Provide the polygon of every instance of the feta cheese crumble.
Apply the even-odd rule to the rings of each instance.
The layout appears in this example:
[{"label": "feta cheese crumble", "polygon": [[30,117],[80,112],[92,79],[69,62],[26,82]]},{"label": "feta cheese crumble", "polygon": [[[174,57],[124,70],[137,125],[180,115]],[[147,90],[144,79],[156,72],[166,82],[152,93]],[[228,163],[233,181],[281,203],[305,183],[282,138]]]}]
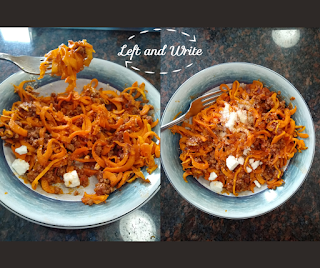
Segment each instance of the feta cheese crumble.
[{"label": "feta cheese crumble", "polygon": [[256,179],[254,182],[257,187],[260,188],[261,186],[261,185]]},{"label": "feta cheese crumble", "polygon": [[258,160],[256,161],[254,161],[251,165],[251,166],[253,169],[254,170],[260,165],[260,161]]},{"label": "feta cheese crumble", "polygon": [[219,181],[212,181],[214,182],[210,182],[210,189],[215,192],[217,193],[221,193],[221,192],[223,188],[223,183]]},{"label": "feta cheese crumble", "polygon": [[29,163],[24,160],[20,159],[15,159],[12,164],[12,168],[19,174],[17,175],[21,175],[25,174],[25,173],[29,168]]},{"label": "feta cheese crumble", "polygon": [[15,149],[15,152],[21,155],[26,154],[27,154],[28,150],[27,151],[27,146],[23,145]]},{"label": "feta cheese crumble", "polygon": [[253,170],[249,167],[246,167],[246,171],[249,173],[253,172],[251,171]]},{"label": "feta cheese crumble", "polygon": [[76,171],[77,170],[73,170],[73,171],[66,173],[63,175],[64,182],[66,187],[75,187],[80,185],[80,180]]},{"label": "feta cheese crumble", "polygon": [[250,151],[252,150],[250,148],[246,148],[243,152],[243,156],[244,154],[246,156],[249,152]]},{"label": "feta cheese crumble", "polygon": [[216,173],[215,172],[211,172],[209,177],[209,181],[212,181],[218,177]]},{"label": "feta cheese crumble", "polygon": [[229,169],[229,170],[233,171],[239,164],[239,163],[235,157],[231,155],[226,159],[226,164]]},{"label": "feta cheese crumble", "polygon": [[244,159],[241,155],[238,159],[237,157],[237,161],[238,161],[240,165],[243,165],[245,160]]}]

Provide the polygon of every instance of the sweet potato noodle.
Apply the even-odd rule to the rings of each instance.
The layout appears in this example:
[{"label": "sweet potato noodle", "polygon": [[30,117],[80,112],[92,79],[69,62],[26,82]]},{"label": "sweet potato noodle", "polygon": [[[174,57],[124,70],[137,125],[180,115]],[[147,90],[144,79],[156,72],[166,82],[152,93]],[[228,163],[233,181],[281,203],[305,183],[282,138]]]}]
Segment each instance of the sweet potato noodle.
[{"label": "sweet potato noodle", "polygon": [[[57,94],[53,93],[47,97],[40,97],[29,84],[24,88],[27,81],[23,81],[19,86],[13,86],[21,99],[14,103],[9,111],[3,110],[0,122],[0,135],[7,145],[11,146],[13,152],[17,158],[22,159],[29,163],[29,169],[26,173],[27,180],[32,184],[32,188],[36,189],[39,183],[44,191],[54,194],[62,194],[63,190],[54,184],[63,182],[60,176],[75,169],[80,179],[80,185],[85,187],[89,184],[88,177],[95,175],[98,181],[93,194],[84,193],[82,202],[89,205],[101,203],[105,201],[111,192],[118,189],[126,183],[130,183],[139,178],[146,182],[150,181],[144,177],[141,168],[145,167],[150,175],[157,167],[155,161],[160,155],[160,138],[152,130],[159,122],[147,114],[155,108],[147,102],[145,84],[135,82],[132,86],[125,89],[119,94],[110,90],[97,89],[98,81],[94,78],[89,84],[85,86],[80,94],[75,91],[61,93]],[[20,155],[14,150],[24,144],[27,148],[27,153]],[[83,163],[82,168],[77,164]]]},{"label": "sweet potato noodle", "polygon": [[[306,127],[296,125],[291,116],[296,112],[297,107],[292,108],[291,103],[287,108],[284,101],[280,101],[277,93],[271,91],[258,81],[254,81],[250,84],[240,86],[239,82],[235,81],[230,89],[226,84],[220,85],[220,90],[224,92],[213,105],[203,110],[193,117],[192,122],[185,122],[180,126],[175,126],[171,128],[172,133],[179,133],[181,137],[179,143],[181,151],[180,157],[184,171],[183,178],[187,183],[187,176],[191,175],[197,178],[202,176],[208,181],[211,173],[215,172],[214,181],[220,181],[223,185],[222,193],[232,193],[236,196],[241,192],[249,190],[254,191],[255,183],[267,184],[268,188],[274,189],[284,183],[282,178],[285,166],[295,153],[307,149],[303,140],[298,138],[307,138],[308,134],[301,133]],[[242,163],[237,165],[233,170],[229,170],[226,160],[230,156]],[[255,161],[257,165],[253,166]]]},{"label": "sweet potato noodle", "polygon": [[42,79],[47,71],[48,65],[52,64],[51,75],[61,76],[61,79],[65,79],[65,82],[69,84],[66,90],[68,92],[72,91],[76,86],[76,74],[82,70],[86,66],[87,68],[90,64],[93,57],[91,53],[96,53],[95,52],[91,44],[87,43],[87,42],[84,38],[82,41],[74,42],[71,40],[68,41],[68,46],[62,44],[56,49],[49,51],[45,56],[45,60],[40,65],[40,77],[37,79]]}]

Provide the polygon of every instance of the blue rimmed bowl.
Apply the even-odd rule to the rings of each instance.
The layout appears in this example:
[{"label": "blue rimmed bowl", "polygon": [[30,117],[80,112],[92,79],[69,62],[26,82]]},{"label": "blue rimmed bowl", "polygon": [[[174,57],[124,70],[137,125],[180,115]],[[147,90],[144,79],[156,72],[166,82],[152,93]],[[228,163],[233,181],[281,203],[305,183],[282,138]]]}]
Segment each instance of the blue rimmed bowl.
[{"label": "blue rimmed bowl", "polygon": [[[0,204],[9,210],[23,218],[38,224],[50,227],[66,229],[79,229],[100,226],[117,220],[140,207],[153,197],[160,188],[160,160],[156,159],[159,168],[150,175],[145,171],[143,171],[146,178],[149,178],[150,183],[142,183],[139,179],[130,184],[125,184],[121,189],[114,192],[109,196],[105,204],[89,206],[84,205],[80,200],[76,201],[71,198],[62,200],[51,195],[33,190],[20,179],[15,176],[7,161],[10,157],[5,157],[4,153],[7,150],[3,147],[3,143],[1,140],[0,151]],[[89,81],[95,77],[100,82],[111,86],[120,91],[129,86],[136,81],[140,84],[144,82],[148,92],[147,97],[155,109],[155,119],[160,118],[160,94],[158,90],[144,78],[129,69],[115,63],[100,59],[94,58],[89,67],[80,72],[76,77],[82,80]],[[38,76],[30,75],[21,71],[4,80],[0,86],[0,112],[4,109],[9,110],[14,102],[19,100],[18,94],[14,94],[13,85],[18,85],[21,81],[28,80],[36,80],[32,85],[40,91],[42,87],[53,88],[57,85],[61,85],[62,81],[57,78],[46,76],[42,79],[37,81]],[[159,125],[154,130],[159,136],[160,130]]]},{"label": "blue rimmed bowl", "polygon": [[[297,125],[304,125],[306,128],[304,132],[309,134],[309,138],[304,139],[306,145],[308,149],[296,154],[291,160],[283,176],[285,184],[275,190],[266,189],[253,195],[237,197],[220,195],[208,189],[201,184],[196,179],[189,176],[187,184],[182,178],[183,172],[180,159],[179,143],[180,135],[176,134],[174,135],[168,130],[161,132],[161,161],[165,172],[169,180],[178,193],[190,203],[199,209],[209,214],[223,218],[234,219],[242,219],[255,217],[271,211],[287,201],[299,188],[305,180],[312,164],[315,150],[315,134],[313,121],[308,106],[297,89],[287,80],[277,73],[265,67],[249,63],[236,62],[216,65],[203,70],[194,75],[181,85],[170,99],[162,115],[161,124],[169,123],[178,112],[186,112],[190,106],[191,99],[199,96],[223,83],[228,84],[237,80],[241,83],[252,83],[253,80],[259,80],[266,86],[274,91],[281,91],[281,95],[288,105],[289,102],[297,106],[297,112],[292,116]],[[290,101],[291,96],[296,99]]]}]

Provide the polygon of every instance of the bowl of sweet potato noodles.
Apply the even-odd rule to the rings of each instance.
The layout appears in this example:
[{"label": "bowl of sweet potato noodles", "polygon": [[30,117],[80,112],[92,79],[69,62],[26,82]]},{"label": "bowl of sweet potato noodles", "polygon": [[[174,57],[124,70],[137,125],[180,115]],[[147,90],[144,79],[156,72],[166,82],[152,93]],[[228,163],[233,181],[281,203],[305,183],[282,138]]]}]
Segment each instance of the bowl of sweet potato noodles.
[{"label": "bowl of sweet potato noodles", "polygon": [[61,73],[57,76],[44,75],[40,80],[39,76],[27,74],[21,71],[9,77],[0,84],[1,135],[2,143],[0,147],[0,201],[3,206],[23,218],[44,226],[67,229],[77,229],[95,227],[112,222],[140,207],[153,197],[160,187],[160,129],[158,124],[160,116],[160,92],[144,78],[125,67],[109,61],[93,58],[77,75],[64,81]]},{"label": "bowl of sweet potato noodles", "polygon": [[223,218],[236,219],[243,219],[259,216],[271,211],[285,202],[297,191],[307,177],[308,172],[312,164],[315,148],[315,135],[313,121],[308,106],[299,92],[290,82],[277,73],[265,67],[249,63],[236,62],[220,64],[203,70],[193,76],[180,86],[171,98],[163,113],[161,124],[165,124],[187,111],[192,100],[212,90],[218,90],[220,94],[216,101],[203,109],[197,114],[180,124],[161,132],[161,138],[166,142],[161,144],[161,160],[166,174],[170,182],[180,195],[197,208],[209,214]]}]

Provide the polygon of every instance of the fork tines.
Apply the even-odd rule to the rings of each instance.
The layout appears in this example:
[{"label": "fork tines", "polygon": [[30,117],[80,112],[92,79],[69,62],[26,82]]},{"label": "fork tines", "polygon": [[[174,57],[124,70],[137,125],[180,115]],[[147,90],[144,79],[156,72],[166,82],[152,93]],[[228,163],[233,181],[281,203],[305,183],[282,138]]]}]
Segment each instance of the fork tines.
[{"label": "fork tines", "polygon": [[223,92],[219,90],[218,91],[214,91],[214,92],[207,93],[199,98],[202,102],[202,103],[204,106],[204,108],[208,107],[214,103],[215,103],[215,101]]},{"label": "fork tines", "polygon": [[[50,74],[51,72],[52,66],[52,62],[46,62],[45,65],[47,68],[47,69],[45,73],[46,74]],[[40,57],[40,63],[43,63],[46,59],[46,57]]]}]

